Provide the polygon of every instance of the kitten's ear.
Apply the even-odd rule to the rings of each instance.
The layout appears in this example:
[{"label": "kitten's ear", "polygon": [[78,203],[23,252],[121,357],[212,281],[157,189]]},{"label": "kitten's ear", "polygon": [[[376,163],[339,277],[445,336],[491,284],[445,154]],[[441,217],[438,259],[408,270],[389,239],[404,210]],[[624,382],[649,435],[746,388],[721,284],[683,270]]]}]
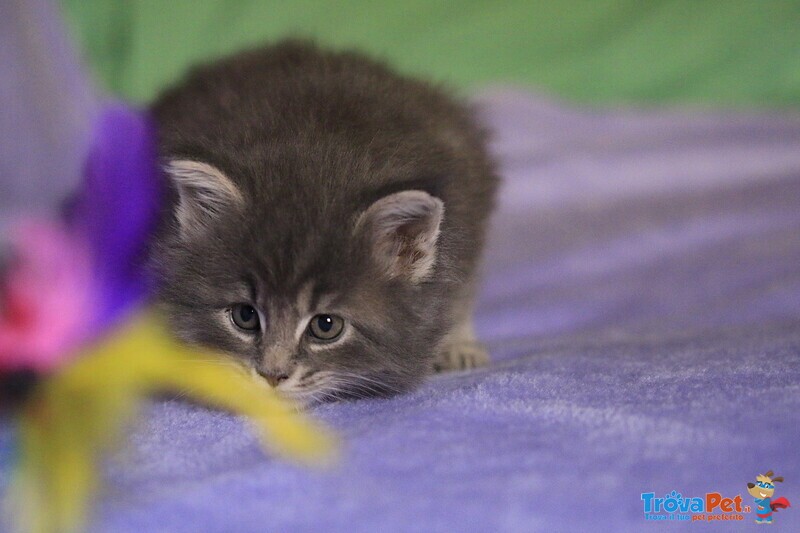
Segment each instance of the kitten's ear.
[{"label": "kitten's ear", "polygon": [[224,210],[234,208],[243,202],[243,196],[234,183],[218,169],[207,163],[189,160],[170,160],[164,168],[174,184],[179,194],[179,200],[176,210],[176,217],[183,233],[202,230]]},{"label": "kitten's ear", "polygon": [[422,281],[432,273],[436,257],[437,241],[444,212],[444,206],[442,201],[423,191],[411,190],[396,193],[382,198],[374,203],[362,214],[357,223],[357,231],[366,231],[372,247],[373,256],[380,267],[392,278],[404,278],[416,283]]}]

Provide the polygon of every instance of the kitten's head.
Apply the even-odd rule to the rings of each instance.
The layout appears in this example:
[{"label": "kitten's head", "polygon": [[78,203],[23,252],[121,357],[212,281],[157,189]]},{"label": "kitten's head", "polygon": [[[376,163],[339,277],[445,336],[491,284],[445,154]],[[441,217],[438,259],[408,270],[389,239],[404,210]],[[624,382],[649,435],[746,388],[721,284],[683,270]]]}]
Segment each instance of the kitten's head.
[{"label": "kitten's head", "polygon": [[166,169],[177,192],[173,222],[156,250],[156,265],[162,277],[162,299],[174,328],[185,340],[215,348],[231,355],[288,396],[304,404],[333,397],[387,394],[410,388],[429,370],[433,351],[444,330],[441,284],[431,283],[436,270],[437,242],[445,208],[440,200],[421,190],[403,190],[378,193],[370,198],[346,192],[321,195],[298,186],[285,190],[266,190],[258,179],[232,179],[238,170],[225,170],[204,161],[181,159],[169,161]]}]

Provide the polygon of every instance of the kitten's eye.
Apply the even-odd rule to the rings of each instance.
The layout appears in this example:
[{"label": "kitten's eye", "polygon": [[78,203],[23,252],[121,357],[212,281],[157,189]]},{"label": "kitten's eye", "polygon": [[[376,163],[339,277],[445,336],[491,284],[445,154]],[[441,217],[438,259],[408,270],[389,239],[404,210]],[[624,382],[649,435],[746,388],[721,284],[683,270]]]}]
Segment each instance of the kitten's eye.
[{"label": "kitten's eye", "polygon": [[248,304],[239,304],[232,306],[230,311],[231,319],[238,328],[248,331],[254,331],[259,329],[260,323],[258,312],[254,307]]},{"label": "kitten's eye", "polygon": [[310,322],[308,328],[309,334],[315,339],[325,341],[330,341],[335,339],[340,336],[344,328],[344,320],[336,315],[320,314],[313,317]]}]

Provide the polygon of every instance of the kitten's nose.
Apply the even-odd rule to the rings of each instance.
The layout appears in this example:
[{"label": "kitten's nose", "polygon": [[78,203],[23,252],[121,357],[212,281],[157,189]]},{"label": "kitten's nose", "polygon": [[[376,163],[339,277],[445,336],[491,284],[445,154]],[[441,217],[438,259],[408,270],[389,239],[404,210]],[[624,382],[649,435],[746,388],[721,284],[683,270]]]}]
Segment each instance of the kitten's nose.
[{"label": "kitten's nose", "polygon": [[258,370],[258,373],[273,387],[277,387],[281,382],[285,381],[290,377],[286,374],[279,374]]}]

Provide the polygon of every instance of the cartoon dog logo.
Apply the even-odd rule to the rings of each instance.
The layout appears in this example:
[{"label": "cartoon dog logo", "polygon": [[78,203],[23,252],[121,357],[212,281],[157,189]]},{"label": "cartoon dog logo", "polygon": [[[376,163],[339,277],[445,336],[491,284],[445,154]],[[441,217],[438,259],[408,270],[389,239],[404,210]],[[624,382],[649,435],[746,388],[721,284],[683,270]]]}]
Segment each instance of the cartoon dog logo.
[{"label": "cartoon dog logo", "polygon": [[757,520],[754,521],[759,524],[771,524],[773,520],[773,512],[790,507],[790,503],[784,496],[773,500],[772,498],[775,488],[775,483],[784,481],[783,477],[779,476],[774,476],[773,471],[769,470],[766,474],[756,476],[756,483],[747,483],[748,493],[755,498]]}]

